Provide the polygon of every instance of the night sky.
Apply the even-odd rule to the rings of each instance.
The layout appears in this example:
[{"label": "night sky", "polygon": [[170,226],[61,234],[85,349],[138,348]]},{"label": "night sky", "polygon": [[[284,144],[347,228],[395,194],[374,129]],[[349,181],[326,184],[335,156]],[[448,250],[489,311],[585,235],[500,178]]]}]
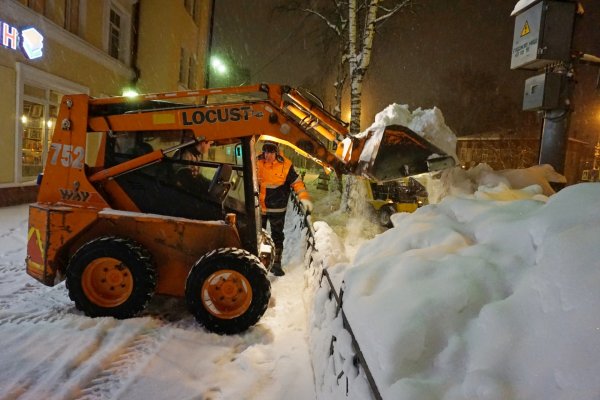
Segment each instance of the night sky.
[{"label": "night sky", "polygon": [[[525,79],[538,72],[510,70],[514,20],[510,15],[517,0],[489,0],[475,2],[471,0],[418,0],[415,7],[394,16],[378,29],[371,65],[367,73],[363,90],[363,129],[370,124],[375,114],[391,103],[408,104],[411,109],[438,107],[442,110],[450,127],[459,135],[510,129],[518,134],[538,134],[542,121],[535,113],[521,111]],[[241,71],[242,78],[231,77],[231,84],[269,82],[309,88],[325,100],[326,105],[332,106],[331,77],[335,60],[331,53],[327,54],[325,44],[332,39],[325,34],[322,21],[301,12],[284,12],[277,9],[286,0],[216,0],[212,52],[227,57]],[[575,110],[571,122],[570,136],[595,142],[600,132],[600,92],[595,88],[599,70],[597,66],[577,65],[576,70],[577,83],[573,99]],[[573,48],[600,56],[600,0],[584,0],[585,15],[577,20]]]}]

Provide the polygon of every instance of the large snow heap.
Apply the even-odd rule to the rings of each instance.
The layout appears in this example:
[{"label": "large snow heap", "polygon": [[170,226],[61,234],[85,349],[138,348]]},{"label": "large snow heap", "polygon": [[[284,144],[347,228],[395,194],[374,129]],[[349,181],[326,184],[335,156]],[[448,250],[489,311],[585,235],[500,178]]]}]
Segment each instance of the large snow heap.
[{"label": "large snow heap", "polygon": [[452,131],[445,123],[442,111],[436,107],[432,109],[424,109],[418,108],[411,112],[408,105],[400,105],[395,103],[390,105],[376,115],[374,122],[369,128],[357,135],[357,137],[365,137],[370,132],[374,134],[366,143],[360,157],[360,161],[370,162],[377,143],[380,143],[385,127],[391,125],[399,125],[407,127],[443,151],[448,155],[453,156],[457,161],[456,152],[456,136]]}]

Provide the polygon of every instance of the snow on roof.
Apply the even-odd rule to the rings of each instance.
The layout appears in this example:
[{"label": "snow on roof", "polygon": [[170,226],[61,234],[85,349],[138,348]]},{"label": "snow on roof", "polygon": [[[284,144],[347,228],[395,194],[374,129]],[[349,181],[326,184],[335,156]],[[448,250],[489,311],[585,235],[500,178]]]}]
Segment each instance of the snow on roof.
[{"label": "snow on roof", "polygon": [[514,16],[530,6],[535,3],[539,2],[541,0],[519,0],[517,4],[515,6],[510,16]]}]

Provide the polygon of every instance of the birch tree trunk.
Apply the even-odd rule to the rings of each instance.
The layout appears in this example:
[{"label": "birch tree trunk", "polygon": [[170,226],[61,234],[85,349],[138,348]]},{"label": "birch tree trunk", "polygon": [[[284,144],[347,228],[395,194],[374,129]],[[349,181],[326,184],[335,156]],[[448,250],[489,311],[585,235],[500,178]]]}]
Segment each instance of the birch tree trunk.
[{"label": "birch tree trunk", "polygon": [[376,22],[379,0],[370,0],[365,22],[365,29],[360,47],[360,52],[357,48],[357,25],[358,21],[357,17],[356,0],[350,0],[349,11],[349,65],[350,69],[349,73],[350,77],[350,107],[351,111],[350,134],[356,134],[360,132],[361,103],[363,79],[370,63],[373,41],[375,34],[375,22]]},{"label": "birch tree trunk", "polygon": [[350,134],[360,133],[361,103],[364,77],[369,67],[372,53],[372,48],[376,30],[376,25],[381,23],[405,8],[411,6],[415,0],[333,0],[333,6],[329,10],[321,8],[305,7],[302,0],[288,0],[294,3],[290,7],[294,9],[300,9],[324,21],[327,27],[333,31],[339,40],[338,54],[340,58],[334,86],[335,92],[335,101],[334,114],[339,117],[341,113],[342,98],[347,80],[349,79],[350,99]]}]

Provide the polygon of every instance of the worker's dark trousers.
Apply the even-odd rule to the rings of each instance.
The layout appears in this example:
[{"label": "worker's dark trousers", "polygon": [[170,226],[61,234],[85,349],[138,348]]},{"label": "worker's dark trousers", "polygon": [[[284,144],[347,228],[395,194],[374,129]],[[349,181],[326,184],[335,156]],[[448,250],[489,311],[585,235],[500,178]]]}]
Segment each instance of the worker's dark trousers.
[{"label": "worker's dark trousers", "polygon": [[267,221],[271,222],[270,223],[271,231],[271,236],[275,245],[275,247],[280,257],[283,248],[284,238],[284,232],[283,232],[285,220],[285,211],[280,213],[267,213],[266,215],[262,214],[262,225],[263,229],[267,229]]}]

